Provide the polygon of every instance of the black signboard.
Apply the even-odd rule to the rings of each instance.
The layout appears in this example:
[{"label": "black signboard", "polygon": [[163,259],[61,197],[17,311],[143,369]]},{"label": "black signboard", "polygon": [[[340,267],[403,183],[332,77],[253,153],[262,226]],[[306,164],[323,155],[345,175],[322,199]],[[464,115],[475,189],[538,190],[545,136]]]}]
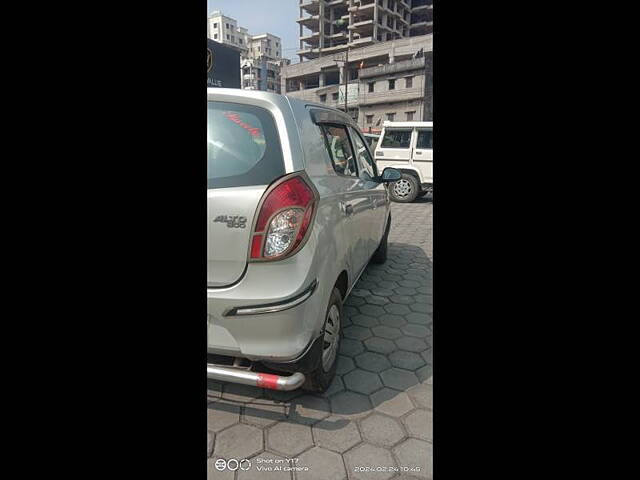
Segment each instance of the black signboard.
[{"label": "black signboard", "polygon": [[239,51],[207,38],[207,87],[241,88],[240,75],[240,55]]}]

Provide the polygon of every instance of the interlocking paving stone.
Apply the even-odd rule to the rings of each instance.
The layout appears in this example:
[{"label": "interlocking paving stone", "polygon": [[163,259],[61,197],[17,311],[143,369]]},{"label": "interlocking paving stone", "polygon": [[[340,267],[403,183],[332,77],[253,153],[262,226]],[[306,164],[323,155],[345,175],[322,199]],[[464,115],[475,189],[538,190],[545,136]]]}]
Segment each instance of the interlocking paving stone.
[{"label": "interlocking paving stone", "polygon": [[378,337],[374,337],[364,341],[366,348],[371,351],[383,354],[389,354],[397,349],[396,345],[390,340]]},{"label": "interlocking paving stone", "polygon": [[252,404],[248,404],[243,408],[243,412],[241,416],[242,423],[253,425],[259,427],[264,427],[286,419],[286,407],[282,404],[271,405],[267,404],[254,403]]},{"label": "interlocking paving stone", "polygon": [[402,420],[405,427],[410,436],[419,438],[423,440],[432,441],[432,417],[427,410],[418,409],[409,414]]},{"label": "interlocking paving stone", "polygon": [[289,419],[294,422],[307,425],[311,425],[329,416],[330,414],[330,405],[328,399],[313,395],[306,394],[291,401],[289,411]]},{"label": "interlocking paving stone", "polygon": [[[250,459],[251,463],[251,467],[247,470],[238,469],[237,478],[240,480],[256,480],[260,479],[269,480],[291,480],[291,472],[289,471],[272,469],[271,471],[265,470],[258,470],[258,466],[265,467],[275,467],[276,465],[283,466],[289,465],[284,457],[268,452],[263,452],[256,455]],[[276,464],[276,460],[283,462]],[[246,468],[245,464],[243,462],[243,468]],[[270,463],[271,460],[275,463]]]},{"label": "interlocking paving stone", "polygon": [[416,374],[422,383],[423,382],[429,384],[432,378],[433,371],[432,366],[429,364],[424,367],[422,367],[416,371]]},{"label": "interlocking paving stone", "polygon": [[387,369],[391,367],[391,365],[387,357],[378,353],[370,352],[365,352],[355,357],[355,361],[358,367],[364,370],[375,372],[380,372]]},{"label": "interlocking paving stone", "polygon": [[248,458],[264,449],[262,429],[253,426],[242,424],[237,424],[217,434],[215,443],[214,452],[217,455],[227,459],[232,458]]},{"label": "interlocking paving stone", "polygon": [[413,324],[409,324],[401,328],[401,330],[404,334],[415,337],[425,337],[429,336],[430,332],[428,328],[422,325]]},{"label": "interlocking paving stone", "polygon": [[365,300],[359,297],[353,296],[350,295],[348,299],[347,300],[346,305],[352,306],[354,307],[358,307],[362,305],[365,305]]},{"label": "interlocking paving stone", "polygon": [[385,325],[380,326],[372,327],[372,331],[375,336],[392,340],[402,337],[402,332],[397,328],[393,327],[389,327]]},{"label": "interlocking paving stone", "polygon": [[338,355],[337,360],[337,367],[336,371],[338,375],[342,375],[354,369],[355,367],[354,361],[349,357],[342,355]]},{"label": "interlocking paving stone", "polygon": [[305,480],[343,480],[347,480],[347,474],[341,454],[330,451],[320,447],[316,447],[300,455],[298,462],[294,465],[308,468],[308,470],[295,472],[296,479]]},{"label": "interlocking paving stone", "polygon": [[385,311],[388,313],[394,314],[403,315],[410,313],[411,310],[405,305],[404,305],[392,303],[384,306]]},{"label": "interlocking paving stone", "polygon": [[380,315],[379,320],[381,325],[398,328],[407,325],[407,322],[403,316],[391,314],[385,314],[381,316]]},{"label": "interlocking paving stone", "polygon": [[[377,467],[397,467],[395,460],[388,449],[365,443],[363,443],[346,453],[344,457],[348,470],[350,479],[363,480],[376,479],[385,480],[391,478],[396,474],[391,468],[386,471],[375,471]],[[357,471],[357,467],[372,467],[374,471]]]},{"label": "interlocking paving stone", "polygon": [[366,298],[368,304],[376,305],[381,306],[379,305],[384,305],[390,302],[390,301],[391,300],[386,297],[385,297],[374,295],[371,296]]},{"label": "interlocking paving stone", "polygon": [[376,413],[360,421],[360,426],[364,440],[370,443],[386,447],[390,447],[396,444],[406,436],[400,425],[392,418],[382,415]]},{"label": "interlocking paving stone", "polygon": [[421,303],[414,303],[410,305],[409,306],[409,307],[412,311],[431,314],[433,310],[433,306],[429,304]]},{"label": "interlocking paving stone", "polygon": [[398,350],[391,353],[388,357],[391,364],[395,367],[413,371],[425,365],[424,359],[419,355],[415,353],[402,350]]},{"label": "interlocking paving stone", "polygon": [[405,337],[395,340],[396,344],[400,349],[412,352],[421,352],[425,351],[428,347],[427,343],[421,339],[414,337]]},{"label": "interlocking paving stone", "polygon": [[394,367],[381,373],[380,376],[385,386],[399,390],[405,390],[419,383],[419,379],[414,373],[407,370],[399,369]]},{"label": "interlocking paving stone", "polygon": [[406,295],[393,295],[389,297],[390,301],[397,304],[403,304],[408,305],[415,302],[414,298],[410,296]]},{"label": "interlocking paving stone", "polygon": [[388,296],[393,294],[394,292],[393,290],[381,288],[374,288],[371,290],[374,295],[381,296]]},{"label": "interlocking paving stone", "polygon": [[399,295],[413,295],[417,293],[418,291],[417,289],[405,287],[399,287],[395,289],[394,288],[395,293]]},{"label": "interlocking paving stone", "polygon": [[386,387],[370,395],[371,400],[374,406],[375,410],[394,417],[400,417],[415,408],[406,392],[401,392]]},{"label": "interlocking paving stone", "polygon": [[359,314],[353,317],[352,320],[353,324],[356,325],[369,328],[381,324],[377,318],[366,315]]},{"label": "interlocking paving stone", "polygon": [[332,413],[347,418],[358,418],[367,415],[372,408],[371,400],[368,396],[350,391],[343,391],[345,392],[340,392],[330,397],[331,409]]},{"label": "interlocking paving stone", "polygon": [[361,442],[361,437],[355,421],[346,419],[339,416],[331,416],[314,425],[312,428],[313,437],[316,445],[338,452],[342,453]]},{"label": "interlocking paving stone", "polygon": [[367,328],[356,325],[353,325],[343,329],[343,333],[344,337],[362,341],[372,336],[371,330]]},{"label": "interlocking paving stone", "polygon": [[421,383],[407,389],[407,393],[409,396],[418,407],[429,409],[433,409],[433,404],[432,385],[425,383]]},{"label": "interlocking paving stone", "polygon": [[240,406],[223,402],[216,402],[208,405],[207,408],[207,425],[209,430],[216,432],[218,432],[240,421]]},{"label": "interlocking paving stone", "polygon": [[329,387],[325,392],[321,394],[323,397],[327,398],[337,393],[346,389],[343,382],[342,377],[337,374]]},{"label": "interlocking paving stone", "polygon": [[432,353],[433,355],[432,349],[426,349],[428,350],[424,350],[420,353],[424,360],[429,364],[433,363],[432,362]]},{"label": "interlocking paving stone", "polygon": [[270,427],[266,430],[267,448],[286,456],[293,457],[301,453],[313,445],[313,443],[310,426],[295,423],[283,422]]},{"label": "interlocking paving stone", "polygon": [[249,403],[263,396],[263,390],[252,386],[247,385],[227,383],[224,387],[222,395],[223,399],[235,402]]},{"label": "interlocking paving stone", "polygon": [[433,321],[429,315],[422,313],[412,312],[404,317],[409,323],[425,325],[428,325]]},{"label": "interlocking paving stone", "polygon": [[360,312],[367,315],[374,316],[378,316],[382,315],[386,312],[385,311],[382,307],[375,305],[366,304],[359,307]]},{"label": "interlocking paving stone", "polygon": [[359,297],[367,297],[371,295],[371,292],[368,290],[363,288],[359,282],[358,286],[362,288],[354,288],[350,294]]},{"label": "interlocking paving stone", "polygon": [[400,465],[410,467],[420,467],[420,472],[410,472],[418,478],[433,478],[432,457],[432,443],[411,438],[406,440],[392,450],[397,457]]},{"label": "interlocking paving stone", "polygon": [[359,393],[368,395],[379,389],[383,386],[381,381],[377,374],[360,369],[356,369],[343,376],[343,380],[347,389]]},{"label": "interlocking paving stone", "polygon": [[364,347],[361,341],[356,340],[347,338],[343,338],[340,342],[339,351],[341,354],[346,355],[352,357],[358,355],[364,351]]}]

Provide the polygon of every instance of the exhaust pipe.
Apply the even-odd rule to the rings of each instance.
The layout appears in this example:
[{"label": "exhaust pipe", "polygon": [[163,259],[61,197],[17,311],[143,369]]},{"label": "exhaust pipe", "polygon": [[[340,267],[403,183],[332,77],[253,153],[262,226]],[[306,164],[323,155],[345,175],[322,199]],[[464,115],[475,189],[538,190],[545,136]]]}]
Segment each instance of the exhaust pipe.
[{"label": "exhaust pipe", "polygon": [[276,390],[289,391],[297,389],[304,383],[305,379],[304,374],[297,372],[289,376],[284,376],[246,371],[230,368],[222,367],[211,364],[207,364],[207,376],[209,379],[241,384]]}]

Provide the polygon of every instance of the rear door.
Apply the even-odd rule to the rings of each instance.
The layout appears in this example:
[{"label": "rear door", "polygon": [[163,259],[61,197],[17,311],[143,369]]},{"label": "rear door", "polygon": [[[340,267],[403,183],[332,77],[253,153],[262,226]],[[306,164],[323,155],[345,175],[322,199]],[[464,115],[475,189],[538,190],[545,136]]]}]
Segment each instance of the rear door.
[{"label": "rear door", "polygon": [[414,166],[420,170],[423,183],[433,183],[433,127],[417,128],[417,137],[414,155]]},{"label": "rear door", "polygon": [[208,138],[207,180],[208,184],[207,201],[207,287],[221,287],[230,285],[240,280],[246,269],[253,220],[261,197],[271,182],[285,173],[282,151],[276,126],[271,114],[263,108],[243,104],[209,101],[208,106],[207,128]]},{"label": "rear door", "polygon": [[381,168],[388,166],[396,167],[402,164],[409,164],[411,157],[411,152],[412,128],[401,128],[385,127],[382,138],[375,153],[376,157],[376,161]]}]

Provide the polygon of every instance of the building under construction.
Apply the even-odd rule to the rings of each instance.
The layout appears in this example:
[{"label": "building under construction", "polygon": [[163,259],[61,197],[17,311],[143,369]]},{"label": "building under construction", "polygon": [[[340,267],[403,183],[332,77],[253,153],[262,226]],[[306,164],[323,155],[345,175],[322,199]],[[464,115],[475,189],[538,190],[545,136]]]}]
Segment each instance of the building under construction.
[{"label": "building under construction", "polygon": [[300,15],[298,19],[300,34],[298,55],[301,62],[343,52],[349,48],[369,46],[376,43],[429,34],[433,32],[433,0],[299,0]]}]

